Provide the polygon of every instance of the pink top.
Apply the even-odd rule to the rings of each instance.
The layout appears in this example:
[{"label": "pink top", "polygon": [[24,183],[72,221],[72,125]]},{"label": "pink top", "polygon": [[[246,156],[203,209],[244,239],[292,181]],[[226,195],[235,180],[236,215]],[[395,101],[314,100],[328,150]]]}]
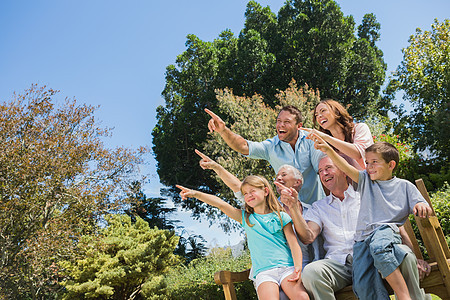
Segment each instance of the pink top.
[{"label": "pink top", "polygon": [[361,155],[360,159],[356,160],[345,154],[341,152],[340,153],[347,161],[349,163],[359,170],[364,170],[366,166],[365,163],[365,149],[374,143],[369,127],[364,123],[355,123],[353,131],[353,146],[354,144]]},{"label": "pink top", "polygon": [[353,143],[361,154],[361,158],[355,161],[360,165],[362,169],[365,169],[365,149],[374,144],[372,135],[368,126],[364,123],[355,123],[353,137]]}]

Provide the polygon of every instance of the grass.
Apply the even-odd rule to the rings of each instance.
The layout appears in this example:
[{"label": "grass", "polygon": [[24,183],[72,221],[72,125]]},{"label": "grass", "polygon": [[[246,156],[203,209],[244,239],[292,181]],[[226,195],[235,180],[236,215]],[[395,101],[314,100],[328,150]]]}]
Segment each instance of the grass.
[{"label": "grass", "polygon": [[[431,294],[432,300],[443,300],[441,298],[433,294]],[[390,296],[390,299],[395,300],[395,296],[391,295],[393,296]]]}]

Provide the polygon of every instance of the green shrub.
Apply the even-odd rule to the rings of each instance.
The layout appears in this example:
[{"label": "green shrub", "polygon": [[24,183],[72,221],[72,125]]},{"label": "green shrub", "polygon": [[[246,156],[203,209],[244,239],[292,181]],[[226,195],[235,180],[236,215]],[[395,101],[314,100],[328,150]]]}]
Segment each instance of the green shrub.
[{"label": "green shrub", "polygon": [[60,264],[67,279],[61,283],[66,289],[66,294],[63,299],[83,299],[87,298],[104,299],[130,299],[142,292],[142,295],[148,299],[167,299],[163,274],[167,273],[171,267],[179,263],[179,257],[173,254],[178,241],[173,231],[155,229],[151,229],[148,223],[139,217],[136,217],[136,222],[132,223],[130,216],[117,214],[105,216],[108,226],[100,230],[100,235],[83,235],[77,245],[79,257],[72,260],[61,260]]},{"label": "green shrub", "polygon": [[[203,299],[207,300],[211,299],[224,299],[223,287],[218,285],[214,282],[214,273],[220,270],[241,271],[250,268],[251,264],[249,252],[247,251],[242,255],[236,258],[232,256],[231,249],[214,248],[209,255],[203,258],[195,259],[186,266],[181,265],[173,269],[166,275],[167,289],[170,299]],[[251,280],[235,285],[238,299],[257,299],[255,291]]]},{"label": "green shrub", "polygon": [[450,195],[450,186],[448,182],[445,182],[442,188],[432,195],[431,199],[433,207],[442,227],[444,234],[448,239],[450,236],[450,201],[449,203]]}]

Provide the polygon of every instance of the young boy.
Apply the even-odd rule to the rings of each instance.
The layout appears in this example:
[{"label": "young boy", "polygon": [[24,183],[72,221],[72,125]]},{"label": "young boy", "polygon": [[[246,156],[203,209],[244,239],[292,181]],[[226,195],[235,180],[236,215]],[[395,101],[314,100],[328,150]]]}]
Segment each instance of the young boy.
[{"label": "young boy", "polygon": [[[398,150],[392,145],[386,142],[377,142],[366,149],[366,170],[359,171],[348,163],[340,156],[320,137],[312,133],[307,137],[315,142],[315,147],[328,155],[336,165],[340,169],[345,173],[358,185],[357,189],[361,196],[361,205],[358,217],[353,252],[353,288],[356,295],[361,299],[389,299],[386,290],[375,290],[373,282],[381,279],[378,272],[385,278],[396,294],[398,299],[411,299],[404,279],[398,267],[407,253],[397,245],[402,244],[398,227],[404,224],[410,213],[423,217],[431,216],[432,210],[414,185],[408,181],[391,176],[392,172],[398,164],[399,158]],[[419,280],[414,288],[419,289]]]}]

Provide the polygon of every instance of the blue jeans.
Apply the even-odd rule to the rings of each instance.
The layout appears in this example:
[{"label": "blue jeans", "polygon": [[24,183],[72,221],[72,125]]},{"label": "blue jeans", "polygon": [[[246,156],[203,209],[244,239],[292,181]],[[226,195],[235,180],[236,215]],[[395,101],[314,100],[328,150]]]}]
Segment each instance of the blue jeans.
[{"label": "blue jeans", "polygon": [[401,241],[400,235],[392,230],[389,226],[384,225],[377,229],[367,238],[363,241],[355,242],[353,249],[353,289],[358,298],[364,300],[371,299],[376,300],[385,299],[389,299],[389,295],[383,283],[383,280],[379,273],[385,278],[399,267],[407,253],[400,247]]}]

